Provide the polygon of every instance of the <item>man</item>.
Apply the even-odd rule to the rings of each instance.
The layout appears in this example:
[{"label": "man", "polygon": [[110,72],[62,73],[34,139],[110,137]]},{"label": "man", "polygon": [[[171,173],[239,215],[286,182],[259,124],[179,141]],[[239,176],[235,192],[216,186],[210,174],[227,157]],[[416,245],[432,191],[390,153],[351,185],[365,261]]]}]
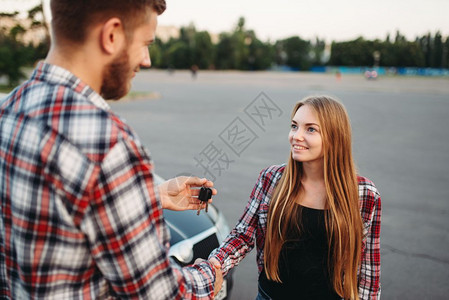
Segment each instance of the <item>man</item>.
[{"label": "man", "polygon": [[17,88],[5,99],[0,100],[0,298],[13,299],[43,298],[48,299],[81,299],[125,298],[148,299],[206,299],[214,297],[214,286],[218,290],[222,282],[221,271],[205,261],[191,267],[180,268],[167,257],[169,233],[163,219],[162,208],[180,210],[197,208],[199,204],[197,187],[204,185],[212,188],[213,183],[205,179],[182,177],[164,183],[156,190],[153,185],[152,162],[133,130],[111,111],[104,99],[119,99],[129,91],[131,79],[140,69],[151,65],[147,46],[153,41],[158,17],[165,9],[165,0],[51,0],[53,42],[45,62],[39,64],[29,80]]}]

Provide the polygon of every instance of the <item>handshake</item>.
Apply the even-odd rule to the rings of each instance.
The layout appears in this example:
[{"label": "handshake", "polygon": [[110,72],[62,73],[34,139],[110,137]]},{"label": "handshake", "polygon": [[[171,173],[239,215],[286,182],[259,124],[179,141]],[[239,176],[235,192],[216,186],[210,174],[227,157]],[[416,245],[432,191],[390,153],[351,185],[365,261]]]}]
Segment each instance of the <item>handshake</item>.
[{"label": "handshake", "polygon": [[[218,260],[214,258],[210,258],[209,261],[213,266],[215,270],[216,275],[215,279],[214,288],[214,295],[218,295],[216,294],[221,290],[223,282],[223,274],[221,268],[221,264]],[[197,259],[196,259],[194,263],[197,264],[201,263],[202,262],[206,260],[199,258]]]}]

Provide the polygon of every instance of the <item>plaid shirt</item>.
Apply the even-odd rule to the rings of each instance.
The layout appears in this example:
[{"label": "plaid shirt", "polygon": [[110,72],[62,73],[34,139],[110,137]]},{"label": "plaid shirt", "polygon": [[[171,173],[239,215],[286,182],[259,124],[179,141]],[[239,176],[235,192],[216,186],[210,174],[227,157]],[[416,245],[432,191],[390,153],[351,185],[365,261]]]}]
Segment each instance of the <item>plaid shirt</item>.
[{"label": "plaid shirt", "polygon": [[181,268],[168,258],[169,231],[163,219],[162,208],[153,185],[152,163],[148,154],[130,127],[111,111],[109,106],[98,94],[67,70],[41,62],[29,80],[12,92],[7,98],[0,100],[0,194],[1,200],[0,223],[0,298],[13,299],[43,298],[48,299],[93,299],[117,297],[139,299],[208,299],[212,297],[215,272],[208,262],[194,267]]},{"label": "plaid shirt", "polygon": [[[264,170],[260,173],[259,178],[251,194],[249,202],[242,216],[235,227],[218,249],[216,249],[211,253],[210,257],[214,257],[222,263],[223,275],[227,274],[231,268],[237,265],[254,247],[254,242],[256,243],[257,251],[257,261],[259,274],[263,269],[264,263],[264,246],[267,222],[267,217],[271,196],[277,183],[280,179],[285,168],[285,165],[275,165]],[[361,214],[364,225],[364,236],[362,244],[362,254],[358,277],[360,299],[380,299],[380,244],[381,198],[376,188],[372,182],[366,178],[358,176],[358,180]]]}]

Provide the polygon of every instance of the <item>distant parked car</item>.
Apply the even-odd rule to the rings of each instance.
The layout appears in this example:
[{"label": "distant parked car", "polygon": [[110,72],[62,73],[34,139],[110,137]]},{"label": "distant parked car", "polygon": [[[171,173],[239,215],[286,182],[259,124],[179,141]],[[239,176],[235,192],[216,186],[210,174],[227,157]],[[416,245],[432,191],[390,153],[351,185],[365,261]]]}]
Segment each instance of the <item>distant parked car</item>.
[{"label": "distant parked car", "polygon": [[[229,226],[224,216],[213,204],[209,204],[208,213],[202,210],[199,216],[196,211],[178,211],[164,210],[164,218],[170,230],[171,237],[169,254],[179,265],[184,266],[191,264],[198,258],[207,259],[211,251],[218,247],[230,231]],[[233,284],[233,271],[231,270],[224,279],[223,285],[221,290],[215,297],[216,300],[220,300],[227,299],[230,295]],[[154,174],[154,183],[157,185],[166,180],[156,174]]]},{"label": "distant parked car", "polygon": [[373,79],[377,79],[378,75],[377,71],[375,70],[366,70],[364,74],[365,78],[369,80]]}]

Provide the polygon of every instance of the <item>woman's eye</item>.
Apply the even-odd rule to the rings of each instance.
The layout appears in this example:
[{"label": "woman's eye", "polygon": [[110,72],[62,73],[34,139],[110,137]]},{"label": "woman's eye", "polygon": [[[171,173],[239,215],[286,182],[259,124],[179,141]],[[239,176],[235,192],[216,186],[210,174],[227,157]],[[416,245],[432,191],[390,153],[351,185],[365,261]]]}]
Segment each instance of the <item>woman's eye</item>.
[{"label": "woman's eye", "polygon": [[297,125],[295,124],[291,124],[291,129],[297,129]]},{"label": "woman's eye", "polygon": [[310,127],[306,130],[309,132],[316,132],[316,129],[312,127]]}]

